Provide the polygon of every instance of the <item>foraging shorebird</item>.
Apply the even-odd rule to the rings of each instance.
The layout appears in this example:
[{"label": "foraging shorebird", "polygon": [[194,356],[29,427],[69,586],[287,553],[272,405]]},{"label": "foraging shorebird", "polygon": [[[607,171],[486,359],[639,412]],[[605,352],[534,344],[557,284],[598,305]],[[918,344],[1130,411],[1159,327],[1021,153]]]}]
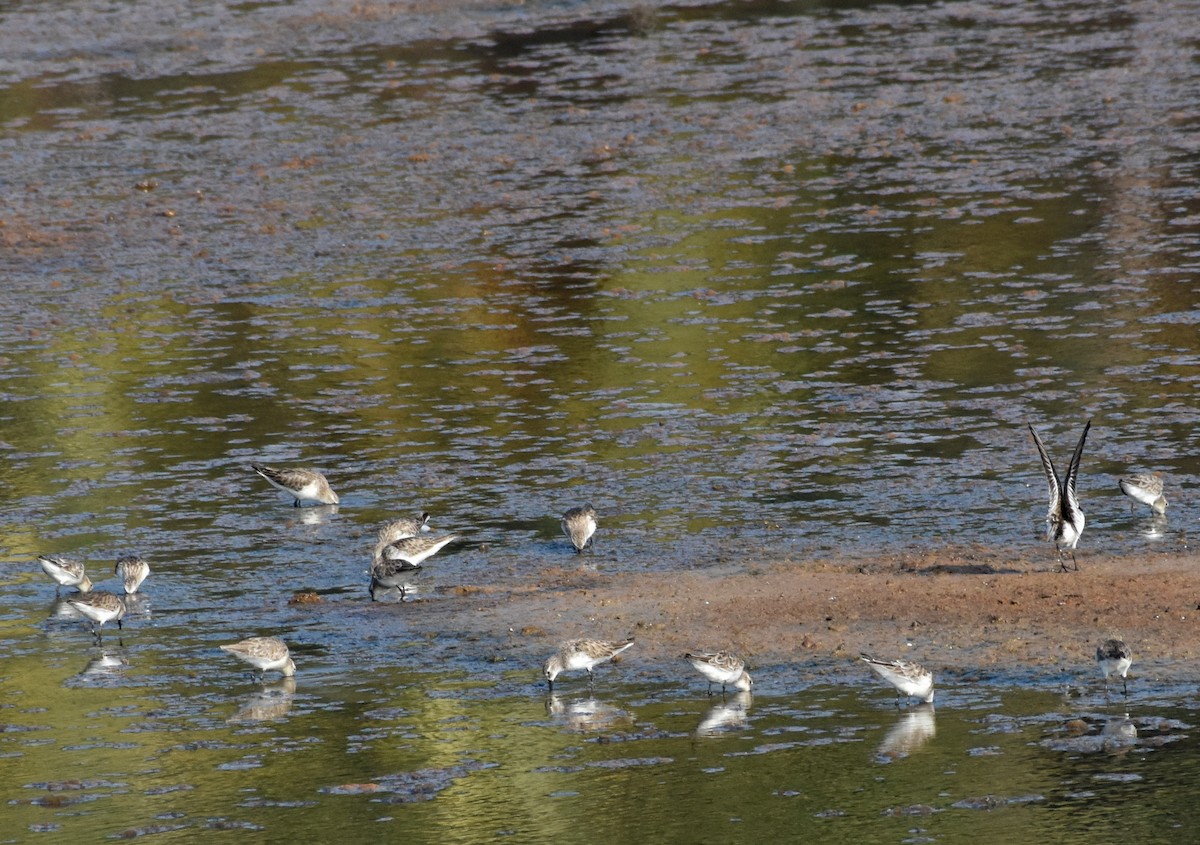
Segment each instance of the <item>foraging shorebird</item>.
[{"label": "foraging shorebird", "polygon": [[583,669],[587,671],[589,676],[589,685],[594,680],[593,669],[596,665],[611,660],[634,643],[633,637],[618,643],[591,639],[576,639],[563,642],[555,653],[544,663],[543,672],[548,682],[548,688],[552,693],[554,680],[562,672]]},{"label": "foraging shorebird", "polygon": [[121,598],[110,592],[104,591],[96,591],[76,598],[66,600],[69,605],[92,622],[92,629],[96,644],[101,642],[103,623],[110,621],[116,621],[118,628],[122,629],[122,620],[127,608]]},{"label": "foraging shorebird", "polygon": [[400,540],[416,537],[420,534],[431,530],[428,524],[430,516],[429,512],[422,512],[418,518],[398,518],[384,525],[379,532],[377,542],[377,549]]},{"label": "foraging shorebird", "polygon": [[330,487],[324,475],[311,469],[288,468],[278,469],[251,463],[252,469],[272,485],[293,497],[293,506],[298,508],[303,500],[318,502],[327,505],[338,505],[340,501],[338,496]]},{"label": "foraging shorebird", "polygon": [[43,555],[38,558],[41,569],[56,582],[56,596],[62,586],[76,587],[80,593],[87,594],[92,590],[93,584],[86,574],[82,563],[68,559],[59,555]]},{"label": "foraging shorebird", "polygon": [[114,573],[122,579],[124,590],[127,595],[135,594],[144,580],[149,576],[150,570],[146,561],[137,555],[129,555],[118,559],[114,567]]},{"label": "foraging shorebird", "polygon": [[1091,423],[1089,419],[1083,430],[1069,464],[1066,476],[1060,480],[1040,438],[1031,425],[1029,427],[1041,460],[1048,484],[1049,506],[1047,517],[1047,539],[1054,542],[1062,571],[1067,571],[1063,552],[1069,552],[1075,571],[1079,571],[1074,551],[1085,525],[1085,518],[1076,496],[1076,483],[1082,451]]},{"label": "foraging shorebird", "polygon": [[371,579],[369,590],[372,600],[377,600],[376,592],[381,588],[397,589],[403,599],[408,588],[407,579],[422,569],[422,563],[452,541],[459,539],[458,535],[450,534],[434,538],[428,538],[419,536],[407,537],[376,547],[370,571]]},{"label": "foraging shorebird", "polygon": [[934,679],[931,671],[918,663],[902,660],[887,661],[874,658],[865,654],[859,655],[878,676],[893,686],[900,695],[920,698],[925,704],[932,703],[934,696],[933,683]]},{"label": "foraging shorebird", "polygon": [[1118,675],[1122,678],[1124,695],[1128,695],[1126,675],[1132,663],[1132,652],[1123,640],[1117,639],[1108,639],[1098,646],[1096,652],[1096,658],[1098,666],[1104,677],[1106,693],[1108,689],[1108,683],[1111,675]]},{"label": "foraging shorebird", "polygon": [[233,644],[221,645],[221,649],[235,656],[260,671],[260,679],[268,671],[279,670],[286,677],[294,676],[296,668],[286,644],[280,639],[273,637],[251,637]]},{"label": "foraging shorebird", "polygon": [[750,691],[753,681],[745,669],[745,661],[733,653],[725,651],[719,651],[714,653],[702,652],[684,654],[684,658],[709,681],[709,694],[714,683],[721,683],[722,693],[726,693],[726,685],[731,684],[741,691]]},{"label": "foraging shorebird", "polygon": [[597,528],[596,512],[591,504],[586,504],[581,507],[574,507],[566,511],[561,518],[561,525],[563,533],[569,538],[577,553],[582,552],[592,541],[593,536]]},{"label": "foraging shorebird", "polygon": [[[1120,478],[1119,483],[1121,491],[1135,501],[1150,506],[1155,514],[1164,515],[1167,505],[1167,501],[1163,493],[1164,487],[1162,474],[1158,472],[1144,474],[1138,474]],[[1131,502],[1131,513],[1135,507]]]}]

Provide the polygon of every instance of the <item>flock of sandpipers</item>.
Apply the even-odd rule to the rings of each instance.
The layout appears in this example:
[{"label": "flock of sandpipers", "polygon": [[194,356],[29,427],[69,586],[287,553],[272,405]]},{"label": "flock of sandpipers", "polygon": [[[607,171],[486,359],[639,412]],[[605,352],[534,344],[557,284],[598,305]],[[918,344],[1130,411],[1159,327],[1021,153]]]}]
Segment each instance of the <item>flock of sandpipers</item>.
[{"label": "flock of sandpipers", "polygon": [[[388,523],[380,530],[372,555],[369,592],[373,601],[382,593],[393,592],[403,599],[411,587],[408,580],[421,569],[423,562],[459,537],[453,534],[427,538],[429,513],[422,513],[419,518],[401,518]],[[1074,552],[1086,522],[1075,489],[1082,451],[1092,423],[1087,421],[1064,475],[1060,479],[1037,432],[1029,426],[1049,486],[1048,539],[1054,543],[1062,571],[1067,571],[1066,554],[1078,571]],[[120,629],[127,608],[124,599],[110,591],[94,590],[83,564],[57,555],[39,556],[40,567],[61,587],[74,587],[78,592],[66,602],[92,623],[95,642],[101,642],[103,624],[115,621]],[[587,671],[591,683],[595,667],[616,657],[634,644],[634,639],[611,641],[584,638],[566,641],[544,662],[543,673],[551,693],[557,676],[566,671]],[[334,506],[340,501],[323,474],[311,469],[290,468],[278,469],[252,463],[251,468],[272,485],[291,496],[296,507],[306,500]],[[934,696],[932,671],[918,663],[904,660],[882,660],[863,654],[861,659],[901,696],[914,697],[931,704]],[[753,683],[743,659],[730,651],[686,653],[683,657],[708,680],[710,693],[714,684],[749,692]],[[294,676],[295,666],[286,644],[277,637],[253,637],[220,647],[262,672],[279,671],[285,676]],[[561,528],[578,554],[592,545],[597,526],[597,511],[589,504],[569,509],[561,517]],[[1166,504],[1161,473],[1128,476],[1118,480],[1122,491],[1137,502],[1149,505],[1157,515],[1165,513]],[[1132,662],[1132,652],[1121,639],[1107,639],[1097,648],[1096,659],[1107,689],[1110,676],[1120,676],[1127,695],[1126,676]],[[132,554],[117,560],[114,570],[129,597],[136,593],[151,571],[146,561]]]}]

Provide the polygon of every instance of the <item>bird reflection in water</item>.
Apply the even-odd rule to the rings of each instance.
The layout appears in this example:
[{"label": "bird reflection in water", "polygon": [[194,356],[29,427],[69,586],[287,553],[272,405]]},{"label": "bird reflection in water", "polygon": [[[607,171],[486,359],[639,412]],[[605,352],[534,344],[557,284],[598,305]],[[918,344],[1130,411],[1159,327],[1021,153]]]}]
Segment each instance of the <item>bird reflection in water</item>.
[{"label": "bird reflection in water", "polygon": [[930,704],[922,704],[901,713],[897,721],[888,732],[876,750],[876,756],[888,761],[906,757],[917,751],[936,735],[934,706]]},{"label": "bird reflection in water", "polygon": [[752,694],[748,691],[742,691],[731,697],[713,705],[706,713],[693,733],[698,737],[709,737],[743,729],[748,725],[748,712],[752,703]]},{"label": "bird reflection in water", "polygon": [[247,697],[238,711],[227,719],[227,723],[251,723],[285,718],[292,708],[296,686],[295,676],[290,676],[270,685],[264,685],[255,693]]},{"label": "bird reflection in water", "polygon": [[574,700],[556,695],[549,695],[546,701],[546,713],[557,723],[572,731],[579,732],[592,732],[632,726],[633,718],[630,713],[592,697]]}]

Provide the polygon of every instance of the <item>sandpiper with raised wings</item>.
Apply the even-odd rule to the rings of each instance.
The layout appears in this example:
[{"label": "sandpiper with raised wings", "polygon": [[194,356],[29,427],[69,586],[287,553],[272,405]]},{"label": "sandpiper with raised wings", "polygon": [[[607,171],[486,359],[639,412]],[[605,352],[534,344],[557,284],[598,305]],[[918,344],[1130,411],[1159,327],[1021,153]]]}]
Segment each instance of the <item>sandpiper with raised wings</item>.
[{"label": "sandpiper with raised wings", "polygon": [[552,693],[554,682],[558,675],[565,671],[586,670],[589,676],[589,685],[594,679],[593,670],[596,665],[611,660],[634,643],[633,637],[621,642],[614,642],[591,639],[574,639],[561,643],[557,651],[544,663],[543,673],[548,682],[548,688]]},{"label": "sandpiper with raised wings", "polygon": [[1047,539],[1054,542],[1062,571],[1067,571],[1063,552],[1068,552],[1077,572],[1078,566],[1075,556],[1075,548],[1085,526],[1085,518],[1079,504],[1076,492],[1076,482],[1082,453],[1091,423],[1089,419],[1084,428],[1068,466],[1066,475],[1060,479],[1037,432],[1029,425],[1048,483],[1049,505],[1047,516]]},{"label": "sandpiper with raised wings", "polygon": [[314,501],[326,505],[337,505],[340,501],[338,495],[333,491],[324,475],[312,469],[296,468],[282,468],[278,469],[252,463],[251,468],[273,486],[293,497],[293,507],[299,507],[302,501]]},{"label": "sandpiper with raised wings", "polygon": [[895,688],[900,695],[919,698],[926,703],[932,703],[934,698],[933,675],[931,671],[918,663],[899,659],[890,661],[878,659],[862,653],[861,657],[876,674]]}]

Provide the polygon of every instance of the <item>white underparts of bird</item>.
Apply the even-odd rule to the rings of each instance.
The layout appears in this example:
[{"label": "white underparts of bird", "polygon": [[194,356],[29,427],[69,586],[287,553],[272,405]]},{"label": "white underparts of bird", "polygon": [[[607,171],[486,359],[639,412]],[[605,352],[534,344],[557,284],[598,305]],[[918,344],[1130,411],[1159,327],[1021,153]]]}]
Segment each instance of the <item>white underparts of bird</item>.
[{"label": "white underparts of bird", "polygon": [[683,656],[709,681],[710,693],[712,684],[719,683],[722,687],[722,692],[726,692],[726,685],[732,685],[740,691],[750,691],[753,683],[751,678],[745,670],[745,661],[733,653],[725,651],[707,652],[688,653]]},{"label": "white underparts of bird", "polygon": [[251,468],[273,486],[293,497],[293,506],[299,507],[302,501],[314,501],[327,505],[335,505],[341,503],[338,495],[333,491],[324,475],[312,469],[290,468],[277,469],[252,463]]},{"label": "white underparts of bird", "polygon": [[1078,567],[1074,551],[1085,526],[1085,518],[1079,504],[1076,492],[1076,483],[1082,451],[1091,425],[1090,419],[1083,430],[1069,464],[1066,475],[1060,479],[1037,432],[1029,425],[1043,468],[1048,485],[1049,505],[1047,516],[1047,539],[1054,542],[1062,571],[1067,571],[1064,552],[1069,553],[1076,572]]},{"label": "white underparts of bird", "polygon": [[902,660],[887,661],[874,658],[862,653],[861,658],[877,675],[895,688],[901,695],[919,698],[926,703],[932,703],[934,696],[932,672],[918,663]]},{"label": "white underparts of bird", "polygon": [[1108,639],[1098,646],[1096,652],[1097,663],[1103,675],[1106,689],[1107,690],[1110,676],[1118,675],[1122,678],[1124,693],[1128,695],[1126,675],[1132,664],[1132,652],[1123,640],[1117,639]]},{"label": "white underparts of bird", "polygon": [[543,673],[548,682],[548,687],[552,692],[554,682],[559,674],[565,671],[587,670],[591,682],[594,666],[610,660],[631,646],[634,642],[633,637],[619,643],[590,639],[577,639],[563,642],[555,653],[544,664]]}]

